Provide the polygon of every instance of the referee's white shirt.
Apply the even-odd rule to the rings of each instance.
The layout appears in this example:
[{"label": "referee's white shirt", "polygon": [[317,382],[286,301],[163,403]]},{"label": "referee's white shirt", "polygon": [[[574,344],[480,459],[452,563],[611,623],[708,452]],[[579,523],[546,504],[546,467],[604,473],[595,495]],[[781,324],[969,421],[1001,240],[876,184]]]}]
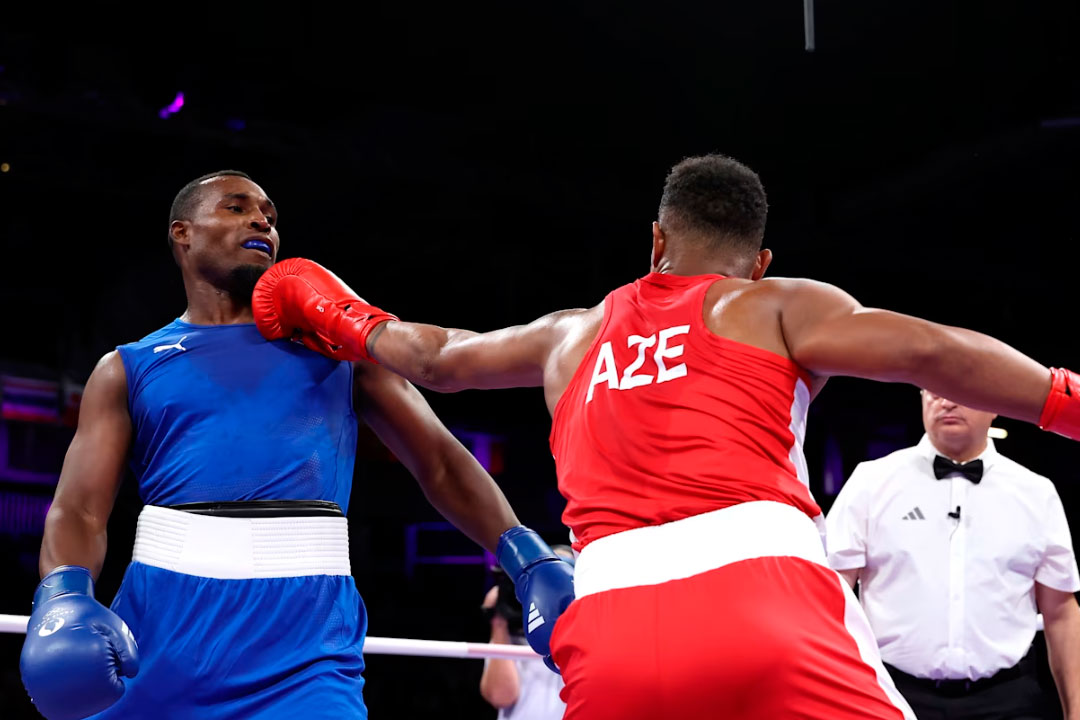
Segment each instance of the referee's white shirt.
[{"label": "referee's white shirt", "polygon": [[[925,434],[919,445],[858,465],[840,492],[826,519],[829,562],[836,571],[863,568],[860,574],[860,600],[874,632],[884,661],[911,675],[936,679],[979,679],[1015,665],[1026,653],[1036,632],[1035,582],[1066,593],[1080,590],[1080,577],[1063,508],[1053,483],[996,452],[992,439],[980,457],[984,464],[984,476],[978,485],[956,473],[937,481],[932,463],[938,452]],[[960,506],[960,519],[948,516]]]}]

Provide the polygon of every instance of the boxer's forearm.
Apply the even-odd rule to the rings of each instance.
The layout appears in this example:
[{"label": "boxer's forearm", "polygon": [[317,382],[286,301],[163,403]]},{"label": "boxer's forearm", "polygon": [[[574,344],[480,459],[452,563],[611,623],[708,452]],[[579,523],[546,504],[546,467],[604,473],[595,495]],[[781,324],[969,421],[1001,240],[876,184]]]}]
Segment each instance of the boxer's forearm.
[{"label": "boxer's forearm", "polygon": [[932,325],[932,350],[924,355],[914,369],[909,382],[961,404],[1037,424],[1050,389],[1051,378],[1049,369],[997,339],[970,330],[940,325]]},{"label": "boxer's forearm", "polygon": [[465,388],[454,383],[455,369],[455,346],[460,346],[461,340],[478,335],[470,331],[444,328],[433,325],[396,321],[389,321],[381,324],[372,332],[367,345],[369,353],[383,366],[414,383],[429,389],[444,392],[450,392]]},{"label": "boxer's forearm", "polygon": [[354,371],[354,406],[361,417],[417,480],[427,498],[440,513],[481,546],[493,551],[503,531],[518,524],[504,496],[481,465],[438,419],[420,392],[410,383],[383,366],[363,362],[356,364]]},{"label": "boxer's forearm", "polygon": [[100,573],[106,553],[107,535],[105,522],[71,509],[66,509],[58,503],[54,503],[46,516],[45,529],[39,560],[39,571],[42,578],[60,565],[75,565],[88,568],[95,580]]},{"label": "boxer's forearm", "polygon": [[559,314],[552,314],[527,325],[514,326],[484,333],[399,321],[384,322],[370,334],[367,347],[370,354],[383,366],[417,384],[439,392],[454,392],[466,389],[492,389],[516,387],[534,387],[543,385],[544,365],[557,336],[555,329]]},{"label": "boxer's forearm", "polygon": [[469,537],[490,552],[494,552],[500,536],[508,529],[520,524],[502,492],[475,458],[457,442],[447,442],[441,453],[441,461],[432,472],[416,476],[425,495],[434,507],[448,520]]}]

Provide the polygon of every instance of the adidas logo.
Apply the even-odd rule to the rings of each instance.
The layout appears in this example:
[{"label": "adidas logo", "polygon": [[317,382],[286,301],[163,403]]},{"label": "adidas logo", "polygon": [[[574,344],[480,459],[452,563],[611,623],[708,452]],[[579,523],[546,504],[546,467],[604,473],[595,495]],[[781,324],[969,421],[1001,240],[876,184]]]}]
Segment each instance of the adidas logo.
[{"label": "adidas logo", "polygon": [[925,516],[924,515],[917,505],[914,509],[901,518],[904,520],[924,520]]},{"label": "adidas logo", "polygon": [[537,628],[544,624],[545,620],[536,607],[535,603],[531,603],[530,606],[528,620],[528,632],[532,632]]}]

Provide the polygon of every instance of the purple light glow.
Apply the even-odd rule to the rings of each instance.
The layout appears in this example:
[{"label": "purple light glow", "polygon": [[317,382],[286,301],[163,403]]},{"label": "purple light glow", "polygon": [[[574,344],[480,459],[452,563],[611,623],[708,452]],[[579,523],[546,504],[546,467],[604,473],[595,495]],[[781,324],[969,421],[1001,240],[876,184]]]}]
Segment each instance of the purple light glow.
[{"label": "purple light glow", "polygon": [[166,107],[159,111],[159,117],[165,119],[181,110],[184,105],[184,92],[178,92],[174,100]]},{"label": "purple light glow", "polygon": [[43,532],[45,518],[52,501],[51,497],[28,495],[12,492],[1,492],[0,497],[0,533],[14,536],[27,534],[32,535],[38,535]]},{"label": "purple light glow", "polygon": [[1045,119],[1040,122],[1040,127],[1047,129],[1055,129],[1075,127],[1080,127],[1080,117],[1061,117],[1059,118]]},{"label": "purple light glow", "polygon": [[491,473],[495,471],[493,467],[493,447],[501,438],[495,434],[455,429],[452,431],[466,446],[485,470]]}]

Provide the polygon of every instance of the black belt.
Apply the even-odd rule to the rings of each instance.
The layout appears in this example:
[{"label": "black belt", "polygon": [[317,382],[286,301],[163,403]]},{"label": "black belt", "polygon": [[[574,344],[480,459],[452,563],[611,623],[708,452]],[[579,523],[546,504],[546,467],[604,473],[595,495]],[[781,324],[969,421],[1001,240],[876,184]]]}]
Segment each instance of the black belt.
[{"label": "black belt", "polygon": [[1026,676],[1033,676],[1033,661],[1030,651],[1015,666],[998,671],[994,675],[976,680],[962,679],[950,679],[936,680],[914,676],[904,672],[887,663],[883,663],[898,686],[902,684],[942,696],[958,696],[977,692],[996,685]]},{"label": "black belt", "polygon": [[321,517],[345,517],[340,508],[335,502],[310,500],[261,500],[259,501],[222,502],[206,502],[188,503],[166,506],[169,509],[204,515],[237,518]]}]

